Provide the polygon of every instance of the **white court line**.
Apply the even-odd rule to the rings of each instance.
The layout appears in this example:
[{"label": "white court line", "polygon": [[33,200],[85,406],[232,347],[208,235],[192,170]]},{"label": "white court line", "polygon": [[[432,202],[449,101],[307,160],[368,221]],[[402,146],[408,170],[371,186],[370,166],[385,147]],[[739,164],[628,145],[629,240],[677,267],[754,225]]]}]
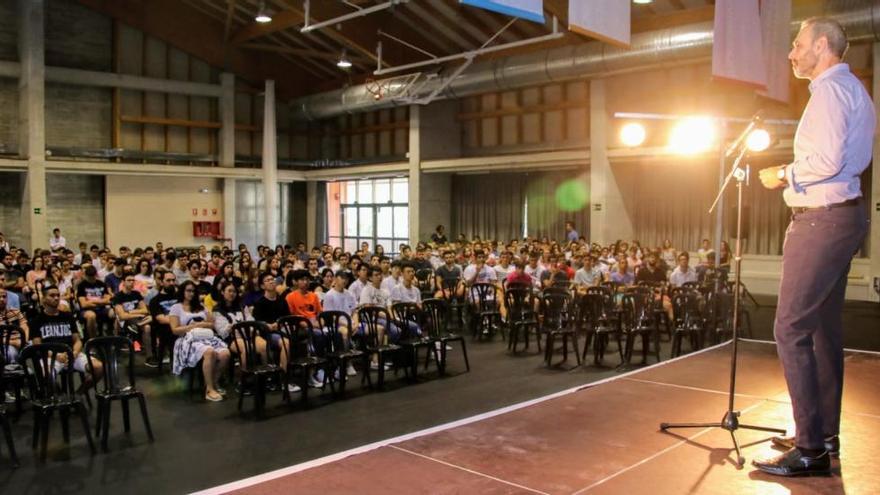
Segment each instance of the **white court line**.
[{"label": "white court line", "polygon": [[642,368],[587,384],[574,387],[558,392],[447,423],[410,433],[375,442],[265,473],[203,490],[194,493],[194,495],[219,495],[265,482],[337,461],[351,456],[371,451],[378,448],[466,425],[501,415],[590,388],[663,366],[717,349],[728,344],[730,340],[710,347]]},{"label": "white court line", "polygon": [[[626,378],[626,381],[638,382],[642,383],[658,385],[697,391],[718,394],[727,396],[730,391],[720,391],[716,390],[690,386],[656,381],[632,378]],[[765,400],[773,400],[767,397],[741,393],[733,394],[737,397],[749,398]]]},{"label": "white court line", "polygon": [[[848,348],[844,348],[844,352],[858,353],[862,353],[867,354],[876,355],[880,356],[880,351],[875,351],[856,349]],[[767,344],[776,345],[775,341],[766,340],[758,339],[751,339],[741,338],[740,340],[745,342],[760,343]]]},{"label": "white court line", "polygon": [[[670,446],[639,461],[625,468],[573,493],[572,495],[579,495],[588,491],[629,471],[649,462],[654,459],[659,457],[664,454],[679,447],[708,432],[715,429],[715,427],[708,427],[695,434]],[[741,413],[745,413],[761,405],[764,401],[761,401],[741,411]],[[735,452],[734,448],[729,450]]]},{"label": "white court line", "polygon": [[545,495],[550,495],[550,494],[525,486],[499,478],[477,471],[438,459],[394,445],[389,445],[389,448],[395,449],[415,456],[457,469],[502,483],[534,493]]}]

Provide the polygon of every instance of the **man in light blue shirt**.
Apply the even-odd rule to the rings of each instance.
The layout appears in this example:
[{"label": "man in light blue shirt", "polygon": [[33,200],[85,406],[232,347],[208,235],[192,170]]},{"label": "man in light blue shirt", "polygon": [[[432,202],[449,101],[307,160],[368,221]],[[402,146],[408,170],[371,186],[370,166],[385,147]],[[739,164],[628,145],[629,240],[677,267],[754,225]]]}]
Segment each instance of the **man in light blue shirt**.
[{"label": "man in light blue shirt", "polygon": [[812,18],[803,22],[789,55],[796,77],[810,80],[811,97],[805,109],[794,139],[794,162],[761,170],[760,179],[767,189],[783,189],[783,196],[792,213],[783,247],[783,265],[774,332],[791,400],[796,429],[795,437],[775,437],[772,443],[788,450],[777,457],[753,462],[758,469],[774,475],[791,476],[830,473],[830,457],[839,453],[840,443],[838,439],[844,367],[841,316],[851,258],[861,246],[868,229],[867,215],[858,178],[871,161],[875,124],[875,110],[867,91],[842,60],[848,46],[845,34],[838,22],[825,18]]}]

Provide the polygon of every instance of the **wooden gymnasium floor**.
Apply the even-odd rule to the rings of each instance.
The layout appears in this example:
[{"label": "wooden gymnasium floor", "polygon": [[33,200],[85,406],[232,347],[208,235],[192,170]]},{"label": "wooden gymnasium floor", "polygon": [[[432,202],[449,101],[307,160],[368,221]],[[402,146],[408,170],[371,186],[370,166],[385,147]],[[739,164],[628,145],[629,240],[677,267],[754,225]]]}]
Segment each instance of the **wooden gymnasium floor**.
[{"label": "wooden gymnasium floor", "polygon": [[[740,429],[738,434],[747,462],[745,468],[737,469],[728,432],[717,429],[677,430],[671,434],[658,431],[659,422],[700,422],[721,420],[727,405],[729,345],[723,345],[603,381],[409,435],[403,436],[210,489],[201,493],[274,494],[290,493],[361,494],[425,493],[668,494],[692,493],[711,494],[859,494],[880,493],[880,463],[880,454],[880,353],[847,352],[841,439],[841,460],[834,462],[832,477],[783,479],[761,474],[749,466],[752,459],[776,452],[767,440],[770,434]],[[774,344],[750,340],[741,344],[737,407],[743,412],[742,423],[790,428],[790,405]]]}]

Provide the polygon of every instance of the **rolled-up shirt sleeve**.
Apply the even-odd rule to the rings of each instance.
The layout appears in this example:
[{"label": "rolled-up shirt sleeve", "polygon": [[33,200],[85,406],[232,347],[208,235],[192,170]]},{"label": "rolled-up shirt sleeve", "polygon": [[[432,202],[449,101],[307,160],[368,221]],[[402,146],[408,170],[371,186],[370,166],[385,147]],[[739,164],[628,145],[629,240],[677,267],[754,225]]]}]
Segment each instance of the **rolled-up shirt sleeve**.
[{"label": "rolled-up shirt sleeve", "polygon": [[786,167],[786,179],[796,192],[802,191],[804,187],[825,181],[838,175],[844,167],[844,153],[847,130],[846,110],[848,106],[846,99],[839,86],[832,84],[823,84],[813,93],[799,130],[800,136],[806,148],[807,153]]}]

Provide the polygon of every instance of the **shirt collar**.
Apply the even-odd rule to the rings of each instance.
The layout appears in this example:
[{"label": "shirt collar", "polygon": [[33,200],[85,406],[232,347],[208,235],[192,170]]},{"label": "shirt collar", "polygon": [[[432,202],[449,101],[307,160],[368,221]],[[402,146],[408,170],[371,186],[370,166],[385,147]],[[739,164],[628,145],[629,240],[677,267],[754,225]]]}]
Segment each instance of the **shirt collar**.
[{"label": "shirt collar", "polygon": [[837,63],[827,69],[823,72],[815,79],[809,84],[809,88],[812,93],[822,82],[836,74],[840,72],[845,71],[849,72],[849,65],[845,63]]}]

